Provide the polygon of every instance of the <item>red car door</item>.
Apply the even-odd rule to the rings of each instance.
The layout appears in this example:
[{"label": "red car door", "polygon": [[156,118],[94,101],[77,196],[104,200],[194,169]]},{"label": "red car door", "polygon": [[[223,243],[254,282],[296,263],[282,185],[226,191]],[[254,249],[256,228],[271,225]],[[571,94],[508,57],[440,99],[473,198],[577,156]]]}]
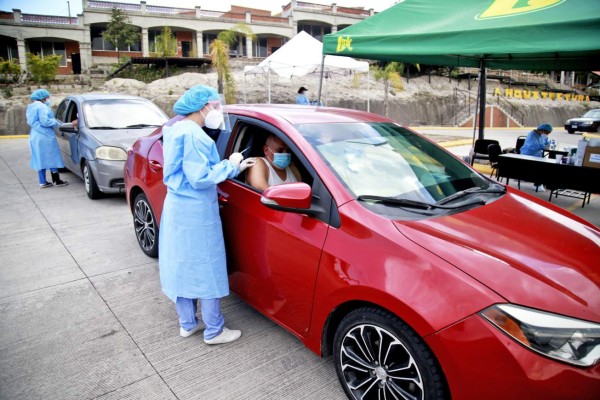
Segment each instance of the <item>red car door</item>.
[{"label": "red car door", "polygon": [[[326,211],[316,215],[301,214],[270,209],[260,202],[261,192],[238,180],[229,180],[219,185],[219,198],[228,259],[231,289],[248,303],[303,337],[308,331],[320,258],[329,226],[327,222],[332,198],[327,194],[315,196],[314,186],[318,187],[320,191],[326,191],[318,179],[308,178],[313,188],[313,205]],[[296,157],[295,164],[303,163]]]}]

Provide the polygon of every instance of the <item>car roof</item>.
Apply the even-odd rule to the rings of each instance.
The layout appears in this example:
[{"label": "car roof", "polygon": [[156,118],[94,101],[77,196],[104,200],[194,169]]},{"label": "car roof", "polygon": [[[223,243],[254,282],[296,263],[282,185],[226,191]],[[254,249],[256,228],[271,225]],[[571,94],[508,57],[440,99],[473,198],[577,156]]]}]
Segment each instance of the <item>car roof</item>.
[{"label": "car roof", "polygon": [[231,105],[226,107],[229,114],[241,115],[258,118],[266,121],[274,119],[284,120],[291,124],[314,123],[342,123],[365,122],[394,122],[391,120],[379,115],[362,111],[331,107],[304,106],[289,104],[247,104],[243,105]]},{"label": "car roof", "polygon": [[115,93],[111,93],[89,92],[91,93],[72,94],[67,97],[78,99],[79,101],[100,100],[125,99],[126,100],[148,100],[141,97],[131,95],[119,94]]}]

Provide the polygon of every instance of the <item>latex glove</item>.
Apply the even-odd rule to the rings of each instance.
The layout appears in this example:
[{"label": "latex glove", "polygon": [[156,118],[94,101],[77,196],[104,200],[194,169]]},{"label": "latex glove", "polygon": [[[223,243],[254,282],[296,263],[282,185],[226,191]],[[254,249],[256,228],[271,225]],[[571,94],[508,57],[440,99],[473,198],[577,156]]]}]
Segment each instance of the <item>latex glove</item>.
[{"label": "latex glove", "polygon": [[234,168],[238,168],[243,159],[243,155],[241,153],[237,152],[236,153],[232,153],[229,158],[229,160],[233,166]]},{"label": "latex glove", "polygon": [[240,172],[242,172],[248,168],[249,168],[255,165],[256,161],[257,160],[253,157],[252,157],[242,161],[239,167],[240,168]]}]

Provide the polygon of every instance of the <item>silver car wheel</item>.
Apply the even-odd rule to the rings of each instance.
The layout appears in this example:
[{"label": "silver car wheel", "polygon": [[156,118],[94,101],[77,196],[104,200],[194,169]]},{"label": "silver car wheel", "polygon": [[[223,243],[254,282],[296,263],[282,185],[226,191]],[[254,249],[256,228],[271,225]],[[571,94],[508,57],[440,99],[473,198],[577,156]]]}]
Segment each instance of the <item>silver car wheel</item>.
[{"label": "silver car wheel", "polygon": [[141,193],[136,196],[134,204],[133,216],[135,233],[138,243],[145,254],[151,257],[157,257],[158,253],[158,231],[156,219],[147,198],[144,193]]},{"label": "silver car wheel", "polygon": [[349,330],[343,338],[339,356],[340,366],[346,385],[356,399],[424,399],[423,381],[417,363],[409,351],[394,334],[379,326],[368,324],[360,324]]}]

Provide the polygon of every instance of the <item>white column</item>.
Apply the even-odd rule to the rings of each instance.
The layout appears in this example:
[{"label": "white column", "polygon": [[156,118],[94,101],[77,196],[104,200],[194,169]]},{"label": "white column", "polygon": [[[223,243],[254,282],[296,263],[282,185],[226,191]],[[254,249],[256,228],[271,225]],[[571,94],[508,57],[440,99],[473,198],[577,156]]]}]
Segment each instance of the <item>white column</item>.
[{"label": "white column", "polygon": [[331,33],[334,33],[338,31],[338,29],[337,25],[332,25],[331,28]]},{"label": "white column", "polygon": [[26,56],[26,50],[25,41],[22,39],[17,39],[17,44],[18,54],[19,64],[22,72],[23,72],[27,71]]},{"label": "white column", "polygon": [[148,29],[146,28],[142,28],[142,35],[141,39],[142,55],[144,57],[149,57],[149,44]]},{"label": "white column", "polygon": [[251,38],[252,37],[246,36],[246,41],[247,57],[248,59],[252,59],[253,57],[253,42]]},{"label": "white column", "polygon": [[79,44],[79,48],[81,64],[82,73],[87,74],[91,68],[92,64],[93,64],[90,25],[88,24],[84,26],[83,42],[82,40]]},{"label": "white column", "polygon": [[202,57],[204,56],[203,45],[203,35],[202,31],[196,31],[196,37],[197,53],[197,57]]}]

